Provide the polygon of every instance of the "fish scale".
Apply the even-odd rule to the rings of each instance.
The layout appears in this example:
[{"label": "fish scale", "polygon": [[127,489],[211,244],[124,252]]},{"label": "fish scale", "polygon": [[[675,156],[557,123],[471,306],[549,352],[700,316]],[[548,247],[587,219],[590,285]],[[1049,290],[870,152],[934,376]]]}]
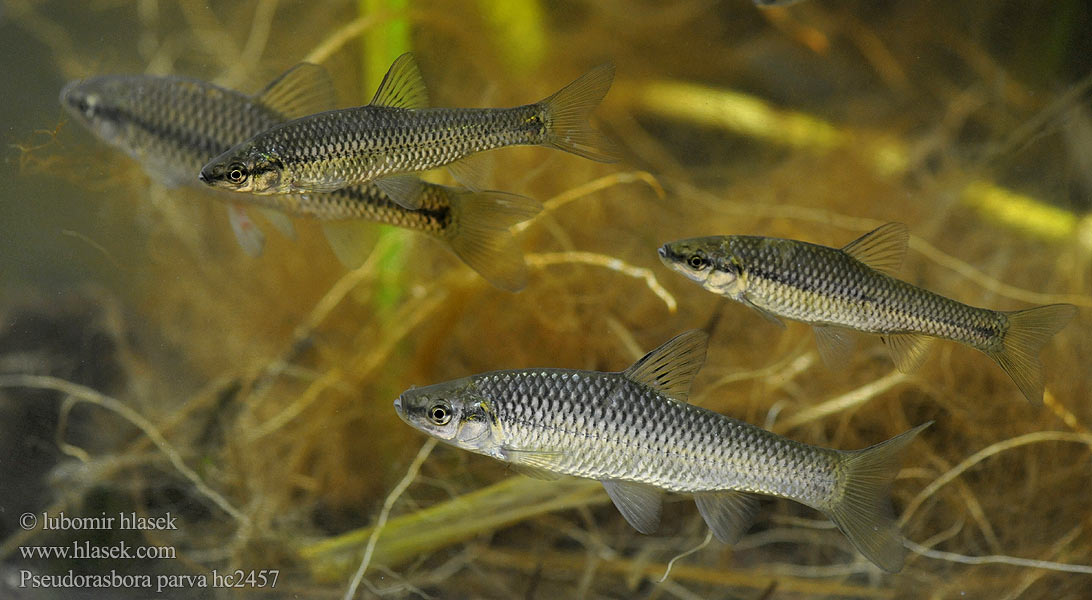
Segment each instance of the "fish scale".
[{"label": "fish scale", "polygon": [[788,240],[771,243],[769,238],[753,236],[727,236],[726,252],[741,258],[746,297],[757,306],[792,319],[843,326],[870,333],[887,333],[909,331],[960,342],[982,350],[996,349],[1007,328],[1007,320],[1002,312],[967,305],[913,285],[872,269],[839,249]]},{"label": "fish scale", "polygon": [[[169,76],[109,75],[76,82],[65,89],[62,99],[70,93],[94,94],[119,123],[115,144],[138,160],[150,160],[167,181],[197,183],[197,173],[210,157],[222,152],[237,142],[283,122],[285,117],[268,108],[254,97],[197,80]],[[440,232],[450,221],[450,191],[439,186],[424,186],[421,212],[410,211],[393,202],[378,188],[367,184],[352,186],[329,193],[273,197],[249,196],[245,202],[279,210],[291,215],[330,220],[365,219],[432,233]]]},{"label": "fish scale", "polygon": [[[285,121],[290,116],[332,101],[333,92],[324,70],[315,65],[300,64],[286,72],[255,97],[204,82],[176,77],[133,75],[108,75],[71,83],[62,91],[61,101],[71,113],[104,139],[139,160],[152,177],[169,186],[199,184],[198,173],[207,160],[237,143]],[[540,204],[528,198],[496,192],[471,192],[421,182],[413,192],[414,207],[394,201],[387,192],[370,183],[350,185],[324,193],[269,195],[217,195],[222,200],[261,207],[277,226],[290,232],[293,224],[277,213],[319,219],[337,256],[349,266],[358,266],[371,250],[372,233],[362,221],[378,222],[427,233],[444,241],[459,257],[497,286],[516,291],[526,283],[526,264],[507,227],[540,211]],[[229,217],[242,247],[253,255],[261,249],[263,237],[242,209],[229,207]],[[336,147],[346,149],[345,143],[337,142]]]},{"label": "fish scale", "polygon": [[322,112],[297,118],[257,133],[210,160],[201,169],[200,177],[206,184],[236,192],[259,194],[287,194],[321,192],[373,181],[406,208],[416,208],[414,192],[419,184],[412,174],[448,165],[469,178],[474,170],[451,164],[478,153],[512,145],[540,145],[554,147],[598,161],[615,161],[611,143],[590,128],[587,118],[608,91],[614,75],[613,65],[600,65],[541,102],[510,108],[429,108],[424,82],[411,54],[406,54],[395,60],[369,105]]},{"label": "fish scale", "polygon": [[560,452],[568,458],[559,464],[562,473],[593,479],[622,479],[644,482],[676,493],[731,489],[785,497],[817,507],[822,504],[836,483],[831,470],[830,450],[788,442],[757,427],[692,405],[673,401],[618,374],[540,369],[492,373],[473,377],[480,391],[493,405],[501,435],[498,443],[514,447]]},{"label": "fish scale", "polygon": [[254,145],[275,149],[284,171],[282,177],[295,181],[315,182],[338,181],[368,181],[395,173],[426,170],[452,162],[475,153],[516,144],[539,144],[546,140],[543,133],[529,130],[523,124],[527,118],[540,112],[541,108],[532,105],[511,109],[423,109],[413,110],[368,106],[318,114],[268,129]]},{"label": "fish scale", "polygon": [[801,241],[755,236],[714,236],[681,240],[663,245],[659,250],[662,262],[711,291],[744,303],[778,324],[781,317],[812,324],[824,363],[838,368],[846,359],[853,342],[844,334],[848,330],[881,335],[900,371],[911,371],[922,361],[929,338],[953,340],[981,351],[998,363],[1032,404],[1042,402],[1043,380],[1038,356],[1043,346],[1075,316],[1076,307],[1067,303],[1007,312],[971,306],[895,278],[908,246],[909,234],[905,225],[888,222],[839,249]]},{"label": "fish scale", "polygon": [[599,480],[624,517],[639,531],[650,534],[659,523],[662,491],[693,494],[700,512],[719,540],[731,543],[742,535],[755,509],[754,494],[792,499],[827,513],[858,549],[886,570],[900,569],[904,552],[885,494],[897,467],[896,455],[924,425],[868,449],[848,452],[807,445],[685,402],[691,381],[704,359],[707,336],[697,330],[678,335],[621,373],[547,368],[495,371],[406,391],[394,403],[400,417],[409,424],[453,445],[508,462],[536,477],[567,475]]}]

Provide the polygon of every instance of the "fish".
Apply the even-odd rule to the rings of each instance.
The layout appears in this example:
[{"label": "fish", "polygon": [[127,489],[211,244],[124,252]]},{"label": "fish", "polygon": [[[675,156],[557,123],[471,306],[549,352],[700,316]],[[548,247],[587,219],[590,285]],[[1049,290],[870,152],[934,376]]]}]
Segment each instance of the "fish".
[{"label": "fish", "polygon": [[994,360],[1033,405],[1041,405],[1044,387],[1039,352],[1076,315],[1076,307],[1070,304],[1055,304],[1008,312],[967,305],[895,278],[908,248],[909,232],[903,223],[886,223],[839,249],[790,239],[735,235],[692,238],[666,243],[657,251],[663,263],[709,290],[747,305],[772,322],[784,327],[781,317],[812,325],[822,360],[831,367],[844,364],[853,348],[852,331],[879,335],[900,371],[911,372],[924,360],[930,341],[935,338],[955,341],[981,351]]},{"label": "fish", "polygon": [[461,160],[483,151],[514,145],[541,145],[555,147],[596,161],[616,161],[612,142],[591,129],[586,119],[606,95],[615,74],[612,63],[598,66],[548,98],[534,104],[504,109],[429,108],[424,80],[411,53],[403,54],[393,63],[369,105],[323,112],[282,123],[239,143],[208,162],[200,171],[200,179],[212,187],[251,194],[287,194],[331,191],[349,185],[373,181],[397,203],[415,209],[420,181],[413,174],[447,165],[458,182],[473,190],[480,186],[474,161]]},{"label": "fish", "polygon": [[716,539],[731,545],[745,533],[757,509],[758,495],[791,499],[821,511],[830,518],[862,554],[886,572],[900,571],[906,553],[887,493],[898,470],[901,452],[929,422],[864,450],[844,451],[804,444],[687,402],[692,380],[705,361],[708,334],[692,329],[668,341],[620,373],[553,368],[494,371],[404,391],[393,404],[397,414],[409,425],[448,444],[509,463],[518,472],[549,480],[565,475],[598,480],[628,523],[643,534],[655,533],[661,519],[663,492],[691,494]]},{"label": "fish", "polygon": [[[151,178],[167,187],[192,186],[207,189],[198,178],[201,167],[211,158],[245,139],[296,116],[311,114],[334,105],[334,90],[327,71],[319,65],[300,63],[280,75],[254,96],[199,80],[173,76],[129,75],[104,75],[68,83],[60,94],[61,103],[74,118],[100,138],[138,161]],[[273,196],[216,194],[229,203],[229,221],[242,247],[250,255],[260,254],[264,236],[243,207],[254,206],[278,229],[290,235],[294,229],[289,216],[320,220],[336,256],[351,268],[360,264],[368,253],[363,241],[370,239],[361,220],[383,223],[426,233],[446,243],[462,260],[499,288],[516,292],[527,284],[527,272],[523,256],[507,228],[540,212],[539,202],[519,195],[492,191],[474,192],[422,182],[416,192],[418,210],[409,210],[395,203],[378,187],[368,184],[353,185],[326,193]]]}]

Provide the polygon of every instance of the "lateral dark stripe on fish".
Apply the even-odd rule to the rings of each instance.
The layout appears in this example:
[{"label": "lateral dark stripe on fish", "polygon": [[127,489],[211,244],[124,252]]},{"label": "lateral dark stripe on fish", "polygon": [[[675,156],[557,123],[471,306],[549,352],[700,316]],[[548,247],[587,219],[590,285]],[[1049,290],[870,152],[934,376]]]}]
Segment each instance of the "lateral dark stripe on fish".
[{"label": "lateral dark stripe on fish", "polygon": [[714,292],[746,304],[774,322],[784,317],[813,325],[823,359],[830,364],[842,364],[851,345],[844,332],[849,330],[880,335],[887,344],[899,369],[910,371],[922,360],[929,337],[952,340],[978,349],[998,362],[1032,403],[1041,401],[1043,384],[1037,355],[1044,344],[1072,318],[1076,311],[1073,305],[1057,304],[1024,311],[1005,312],[971,306],[894,278],[907,249],[908,233],[905,225],[894,223],[881,226],[840,249],[800,241],[756,236],[715,236],[670,242],[659,249],[662,262]]},{"label": "lateral dark stripe on fish", "polygon": [[[242,140],[282,123],[288,118],[327,108],[333,103],[333,90],[324,68],[304,63],[286,71],[255,97],[187,78],[138,75],[106,75],[67,84],[60,99],[71,114],[103,139],[138,160],[151,176],[167,186],[200,184],[196,176],[206,161]],[[413,191],[419,210],[410,210],[395,202],[379,187],[367,184],[349,186],[326,193],[268,196],[222,194],[219,199],[256,206],[293,216],[324,220],[328,239],[340,259],[352,267],[360,263],[370,250],[369,235],[357,225],[356,220],[374,221],[428,233],[446,242],[456,254],[496,286],[515,291],[524,286],[527,276],[522,254],[508,231],[509,225],[534,215],[541,209],[536,201],[516,195],[496,192],[471,192],[421,182]],[[235,227],[241,244],[252,254],[260,250],[261,238],[255,227]],[[281,218],[274,223],[290,229],[291,223]],[[240,211],[228,210],[234,226]]]},{"label": "lateral dark stripe on fish", "polygon": [[611,143],[590,128],[586,118],[604,97],[613,79],[613,65],[597,67],[550,97],[534,104],[504,109],[428,108],[424,81],[411,54],[403,55],[393,64],[370,105],[322,112],[289,121],[267,129],[209,161],[201,170],[201,179],[211,186],[243,193],[286,194],[330,191],[352,184],[374,181],[397,202],[414,209],[415,194],[406,191],[406,175],[447,165],[464,175],[469,174],[455,162],[479,152],[514,145],[548,145],[599,161],[614,160]]}]

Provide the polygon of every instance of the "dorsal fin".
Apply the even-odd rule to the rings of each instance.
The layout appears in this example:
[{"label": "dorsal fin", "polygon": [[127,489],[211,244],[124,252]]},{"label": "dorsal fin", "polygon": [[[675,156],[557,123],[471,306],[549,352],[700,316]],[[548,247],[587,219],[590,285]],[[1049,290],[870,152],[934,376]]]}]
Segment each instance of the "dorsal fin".
[{"label": "dorsal fin", "polygon": [[860,262],[873,269],[889,275],[895,275],[901,267],[906,254],[909,238],[908,228],[905,224],[892,222],[881,226],[863,235],[841,249]]},{"label": "dorsal fin", "polygon": [[428,95],[426,86],[412,53],[405,53],[397,58],[388,71],[376,92],[370,105],[409,109],[424,108],[428,106]]},{"label": "dorsal fin", "polygon": [[333,109],[336,102],[336,95],[332,81],[326,69],[318,65],[310,63],[299,63],[280,75],[269,84],[256,96],[256,100],[286,119],[293,119]]},{"label": "dorsal fin", "polygon": [[626,370],[623,375],[631,380],[649,387],[677,401],[686,402],[693,379],[704,363],[709,335],[700,330],[690,330],[679,335],[650,352]]}]

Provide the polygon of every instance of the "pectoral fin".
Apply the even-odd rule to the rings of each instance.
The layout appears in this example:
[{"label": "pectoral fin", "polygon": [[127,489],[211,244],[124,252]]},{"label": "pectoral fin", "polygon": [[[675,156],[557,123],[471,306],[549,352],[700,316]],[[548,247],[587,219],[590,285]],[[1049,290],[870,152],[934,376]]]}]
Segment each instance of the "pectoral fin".
[{"label": "pectoral fin", "polygon": [[723,543],[732,544],[738,541],[749,526],[758,506],[757,500],[753,495],[743,492],[729,490],[694,493],[694,498],[700,513],[716,538]]},{"label": "pectoral fin", "polygon": [[629,524],[642,534],[650,534],[656,531],[660,522],[662,507],[662,492],[657,488],[644,484],[626,481],[614,480],[604,480],[602,483],[614,504]]},{"label": "pectoral fin", "polygon": [[512,463],[510,466],[512,470],[520,474],[534,479],[545,480],[556,480],[560,478],[560,474],[552,472],[539,468],[526,465]]},{"label": "pectoral fin", "polygon": [[506,448],[501,450],[503,459],[511,464],[512,468],[524,474],[538,478],[556,479],[559,475],[560,466],[564,458],[564,454],[559,452],[511,449]]},{"label": "pectoral fin", "polygon": [[782,320],[772,313],[756,305],[745,297],[740,299],[740,302],[749,307],[757,312],[768,321],[778,326],[783,329],[787,328]]}]

